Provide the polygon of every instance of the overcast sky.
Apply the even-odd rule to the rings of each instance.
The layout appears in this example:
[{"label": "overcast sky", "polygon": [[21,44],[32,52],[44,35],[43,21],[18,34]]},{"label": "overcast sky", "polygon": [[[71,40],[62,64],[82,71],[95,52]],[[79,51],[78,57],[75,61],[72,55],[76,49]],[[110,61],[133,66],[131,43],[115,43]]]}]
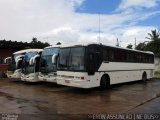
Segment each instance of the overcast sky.
[{"label": "overcast sky", "polygon": [[[4,39],[8,40],[30,42],[32,39],[32,37],[37,37],[39,41],[45,42],[49,42],[52,46],[59,41],[65,44],[70,43],[78,43],[99,42],[106,44],[115,45],[117,37],[119,39],[121,46],[126,47],[129,43],[134,44],[135,38],[137,39],[137,43],[141,42],[146,41],[147,34],[153,29],[160,29],[160,0],[0,0],[0,40]],[[100,29],[100,42],[99,40],[99,27]],[[99,25],[99,19],[100,21],[100,28]]]}]

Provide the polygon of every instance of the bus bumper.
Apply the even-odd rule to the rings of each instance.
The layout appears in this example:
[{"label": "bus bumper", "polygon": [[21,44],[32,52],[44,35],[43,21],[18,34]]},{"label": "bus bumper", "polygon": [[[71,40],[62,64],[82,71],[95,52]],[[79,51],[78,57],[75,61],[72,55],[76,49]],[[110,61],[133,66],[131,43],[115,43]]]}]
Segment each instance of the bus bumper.
[{"label": "bus bumper", "polygon": [[57,78],[57,84],[68,86],[82,88],[92,88],[93,86],[92,87],[90,82],[92,81],[88,80],[77,80],[73,79],[75,80],[69,79]]},{"label": "bus bumper", "polygon": [[57,82],[56,77],[43,77],[45,76],[41,77],[43,76],[39,76],[39,81],[48,82],[58,83]]},{"label": "bus bumper", "polygon": [[27,75],[21,74],[21,79],[22,81],[31,82],[39,82],[39,79],[32,74],[31,75]]},{"label": "bus bumper", "polygon": [[7,71],[7,77],[9,78],[13,78],[20,79],[21,77],[21,69],[18,69],[13,72],[11,71]]},{"label": "bus bumper", "polygon": [[14,73],[12,74],[7,74],[7,77],[10,78],[20,79],[21,78],[21,74],[20,76],[21,73]]}]

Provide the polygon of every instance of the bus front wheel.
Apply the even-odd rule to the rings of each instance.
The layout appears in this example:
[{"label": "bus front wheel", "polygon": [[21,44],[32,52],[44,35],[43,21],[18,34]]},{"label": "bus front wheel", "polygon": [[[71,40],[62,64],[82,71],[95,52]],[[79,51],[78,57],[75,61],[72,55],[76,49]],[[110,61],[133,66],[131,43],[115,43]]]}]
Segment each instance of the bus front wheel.
[{"label": "bus front wheel", "polygon": [[100,84],[100,90],[104,90],[110,86],[110,84],[109,77],[105,76],[104,75],[101,79]]}]

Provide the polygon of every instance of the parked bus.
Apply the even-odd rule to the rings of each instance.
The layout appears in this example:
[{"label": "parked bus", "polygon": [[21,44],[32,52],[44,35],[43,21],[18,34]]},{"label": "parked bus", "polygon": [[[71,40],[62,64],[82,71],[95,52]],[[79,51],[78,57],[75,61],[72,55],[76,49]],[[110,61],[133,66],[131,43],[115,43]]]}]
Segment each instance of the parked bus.
[{"label": "parked bus", "polygon": [[57,73],[57,83],[63,85],[76,87],[83,88],[88,88],[99,87],[103,89],[107,88],[109,85],[114,84],[128,82],[137,80],[141,80],[145,81],[146,80],[153,77],[154,69],[154,54],[151,52],[144,52],[136,50],[127,49],[118,47],[114,47],[100,44],[89,44],[87,45],[78,45],[66,47],[62,47],[60,50],[60,56],[58,64]]},{"label": "parked bus", "polygon": [[18,51],[14,53],[12,53],[14,54],[10,57],[5,58],[5,63],[8,63],[8,67],[7,76],[9,78],[13,78],[20,79],[21,77],[21,73],[22,61],[22,57],[23,59],[25,52],[26,54],[26,50],[22,50]]},{"label": "parked bus", "polygon": [[52,82],[56,82],[56,78],[57,72],[56,74],[57,68],[57,61],[60,51],[60,49],[58,45],[55,47],[52,46],[48,47],[44,48],[44,49],[41,56],[40,65],[39,80],[42,81]]},{"label": "parked bus", "polygon": [[22,81],[35,82],[39,81],[38,76],[38,74],[39,70],[38,72],[39,67],[40,57],[43,50],[41,49],[28,49],[28,51],[26,51],[25,55],[22,61],[22,68],[21,79]]}]

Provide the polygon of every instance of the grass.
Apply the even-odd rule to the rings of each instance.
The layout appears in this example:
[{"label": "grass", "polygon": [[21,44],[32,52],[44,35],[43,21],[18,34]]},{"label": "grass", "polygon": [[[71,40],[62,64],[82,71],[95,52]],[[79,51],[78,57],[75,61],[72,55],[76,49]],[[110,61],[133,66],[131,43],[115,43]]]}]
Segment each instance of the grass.
[{"label": "grass", "polygon": [[154,74],[154,75],[156,78],[160,78],[160,71],[156,71]]}]

